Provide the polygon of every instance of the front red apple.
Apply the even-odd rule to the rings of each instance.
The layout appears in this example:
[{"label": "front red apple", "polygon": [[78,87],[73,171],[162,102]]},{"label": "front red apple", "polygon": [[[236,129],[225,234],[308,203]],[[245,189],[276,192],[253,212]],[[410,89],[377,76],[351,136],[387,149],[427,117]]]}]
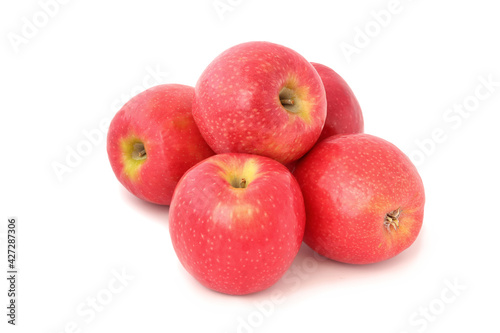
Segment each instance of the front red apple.
[{"label": "front red apple", "polygon": [[326,116],[326,100],[324,87],[318,74],[311,64],[298,53],[286,47],[268,42],[248,42],[228,49],[211,62],[202,74],[195,87],[195,98],[193,106],[193,115],[202,135],[211,148],[217,153],[226,153],[231,152],[257,154],[269,157],[285,164],[296,160],[306,153],[316,142],[324,125]]},{"label": "front red apple", "polygon": [[169,226],[172,243],[178,258],[187,271],[203,285],[219,292],[236,295],[247,294],[266,289],[279,280],[291,264],[300,247],[304,231],[305,217],[304,203],[300,189],[294,177],[283,165],[271,159],[261,156],[245,154],[221,154],[209,158],[189,170],[178,183],[172,201],[169,217]]},{"label": "front red apple", "polygon": [[117,178],[131,193],[144,200],[163,205],[169,205],[175,186],[185,171],[200,161],[214,154],[201,136],[192,117],[192,104],[194,93],[194,88],[187,86],[175,84],[166,84],[151,88],[139,94],[126,103],[113,119],[110,125],[107,140],[107,152],[113,170]]},{"label": "front red apple", "polygon": [[317,145],[299,162],[294,172],[303,193],[307,217],[304,242],[317,252],[333,260],[355,264],[364,264],[378,262],[395,256],[410,246],[416,239],[422,226],[425,198],[423,185],[417,170],[408,158],[394,145],[382,139],[366,134],[332,136]]}]

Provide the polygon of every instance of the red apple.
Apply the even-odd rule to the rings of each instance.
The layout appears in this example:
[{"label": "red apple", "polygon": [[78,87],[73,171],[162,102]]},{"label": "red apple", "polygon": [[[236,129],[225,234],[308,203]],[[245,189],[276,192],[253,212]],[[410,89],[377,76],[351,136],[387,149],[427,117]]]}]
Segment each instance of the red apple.
[{"label": "red apple", "polygon": [[318,141],[319,142],[328,137],[339,134],[344,134],[363,133],[364,129],[364,122],[361,108],[353,92],[344,79],[332,69],[324,65],[317,63],[311,63],[318,73],[321,78],[325,88],[327,103],[327,113],[325,125]]},{"label": "red apple", "polygon": [[295,160],[297,161],[293,161],[286,164],[285,165],[289,171],[293,173],[299,160]]},{"label": "red apple", "polygon": [[195,100],[193,106],[193,115],[202,135],[211,148],[217,153],[227,153],[232,152],[256,154],[266,156],[285,164],[296,160],[306,153],[316,142],[324,125],[326,116],[326,100],[324,87],[318,74],[311,64],[298,53],[286,47],[268,42],[250,42],[237,45],[225,51],[212,61],[202,74],[195,87]]},{"label": "red apple", "polygon": [[194,95],[194,88],[188,86],[173,84],[166,84],[153,87],[139,94],[126,103],[113,119],[110,125],[107,140],[107,150],[110,163],[117,178],[131,193],[142,199],[156,204],[169,205],[175,186],[185,171],[200,161],[214,154],[208,145],[204,142],[192,117],[192,103]]},{"label": "red apple", "polygon": [[304,204],[300,189],[295,179],[285,166],[271,159],[261,156],[245,154],[223,154],[213,156],[201,162],[187,172],[178,183],[173,197],[169,215],[169,226],[173,247],[180,261],[187,271],[204,286],[219,292],[236,295],[247,294],[264,290],[277,282],[289,267],[297,253],[301,244],[304,230],[305,218]]},{"label": "red apple", "polygon": [[355,264],[365,264],[378,262],[395,256],[410,246],[415,240],[422,226],[425,198],[423,184],[416,169],[407,156],[392,144],[382,139],[366,134],[337,135],[326,139],[314,147],[298,164],[294,173],[303,193],[307,217],[304,241],[313,249],[322,255],[337,261]]}]

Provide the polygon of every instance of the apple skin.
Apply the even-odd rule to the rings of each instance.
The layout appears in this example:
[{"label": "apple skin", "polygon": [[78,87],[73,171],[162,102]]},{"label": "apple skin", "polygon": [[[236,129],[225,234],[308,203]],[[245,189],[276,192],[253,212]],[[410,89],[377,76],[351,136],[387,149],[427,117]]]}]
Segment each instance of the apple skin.
[{"label": "apple skin", "polygon": [[325,88],[327,103],[327,113],[325,125],[318,140],[318,142],[331,136],[339,134],[351,134],[364,132],[364,121],[361,108],[353,92],[344,79],[332,69],[322,64],[311,62],[321,78]]},{"label": "apple skin", "polygon": [[[231,47],[213,60],[203,72],[195,87],[195,100],[193,106],[193,115],[202,135],[211,148],[217,153],[243,153],[256,154],[272,158],[284,164],[297,160],[309,150],[316,142],[324,125],[326,117],[326,102],[325,91],[319,75],[310,63],[298,53],[284,46],[267,42],[248,42]],[[279,100],[286,98],[294,99],[294,106],[286,108]]]},{"label": "apple skin", "polygon": [[[211,157],[201,162],[189,170],[178,183],[172,201],[169,214],[169,230],[174,249],[181,263],[190,274],[203,285],[218,292],[234,295],[242,295],[256,292],[266,289],[278,281],[290,266],[301,245],[305,226],[305,212],[302,194],[294,177],[283,165],[271,159],[261,156],[245,154],[219,154]],[[243,178],[247,179],[247,188],[236,188],[231,185]]]},{"label": "apple skin", "polygon": [[[304,242],[321,255],[340,262],[355,264],[365,264],[379,262],[395,256],[410,246],[416,239],[422,226],[425,198],[423,183],[416,169],[407,156],[391,143],[377,137],[365,134],[336,135],[324,140],[313,148],[297,165],[294,174],[301,188],[304,198],[307,218]],[[393,217],[398,215],[399,227],[395,224],[386,225],[386,215],[392,213]]]},{"label": "apple skin", "polygon": [[[177,182],[188,169],[200,161],[214,154],[210,148],[203,139],[192,117],[192,103],[194,96],[194,87],[175,84],[165,84],[153,87],[135,96],[120,109],[111,122],[107,138],[107,150],[110,163],[117,178],[129,192],[142,199],[156,204],[169,205]],[[144,160],[133,160],[132,155],[133,145],[139,142],[143,143],[146,153]]]}]

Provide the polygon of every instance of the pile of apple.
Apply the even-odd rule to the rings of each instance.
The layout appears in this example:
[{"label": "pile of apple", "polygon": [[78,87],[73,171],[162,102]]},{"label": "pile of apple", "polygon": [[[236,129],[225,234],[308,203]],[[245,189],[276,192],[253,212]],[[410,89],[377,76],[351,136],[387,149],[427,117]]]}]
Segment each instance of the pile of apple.
[{"label": "pile of apple", "polygon": [[286,47],[268,42],[249,42],[232,47],[213,60],[202,74],[194,88],[182,85],[168,84],[153,87],[134,97],[116,114],[109,128],[107,147],[110,163],[118,179],[132,193],[143,200],[169,206],[169,229],[174,250],[185,269],[204,286],[220,292],[240,295],[264,290],[278,281],[290,266],[303,241],[320,254],[336,261],[354,264],[375,263],[395,256],[410,246],[417,237],[422,225],[425,196],[421,178],[411,161],[394,145],[380,138],[365,134],[361,109],[353,93],[345,81],[331,69],[321,64],[310,63],[298,53]]}]

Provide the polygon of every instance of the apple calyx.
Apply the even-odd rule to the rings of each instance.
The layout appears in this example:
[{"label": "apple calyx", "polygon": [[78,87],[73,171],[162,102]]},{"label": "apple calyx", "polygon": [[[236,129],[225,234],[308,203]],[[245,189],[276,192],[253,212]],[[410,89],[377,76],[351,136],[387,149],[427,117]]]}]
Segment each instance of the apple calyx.
[{"label": "apple calyx", "polygon": [[399,208],[390,212],[386,214],[384,222],[384,226],[386,227],[389,232],[391,227],[392,226],[396,231],[398,229],[399,225],[399,217],[401,213],[401,207],[399,207]]},{"label": "apple calyx", "polygon": [[136,142],[138,143],[134,143],[132,152],[131,154],[133,159],[138,161],[140,160],[144,160],[147,158],[147,154],[143,143],[141,142]]}]

